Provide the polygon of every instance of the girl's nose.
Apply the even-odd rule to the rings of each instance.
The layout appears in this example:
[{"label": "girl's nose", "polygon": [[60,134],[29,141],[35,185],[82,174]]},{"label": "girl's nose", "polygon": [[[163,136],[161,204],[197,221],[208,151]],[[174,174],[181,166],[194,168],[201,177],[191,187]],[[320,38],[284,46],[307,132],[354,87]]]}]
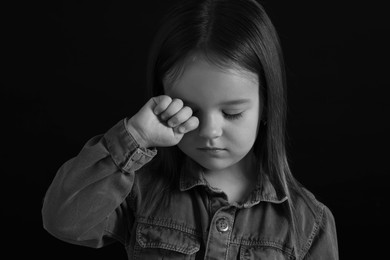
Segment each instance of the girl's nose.
[{"label": "girl's nose", "polygon": [[199,136],[209,139],[214,139],[220,137],[222,134],[222,129],[220,120],[219,119],[214,117],[209,115],[210,116],[204,116],[201,118],[199,118],[200,123],[199,126]]}]

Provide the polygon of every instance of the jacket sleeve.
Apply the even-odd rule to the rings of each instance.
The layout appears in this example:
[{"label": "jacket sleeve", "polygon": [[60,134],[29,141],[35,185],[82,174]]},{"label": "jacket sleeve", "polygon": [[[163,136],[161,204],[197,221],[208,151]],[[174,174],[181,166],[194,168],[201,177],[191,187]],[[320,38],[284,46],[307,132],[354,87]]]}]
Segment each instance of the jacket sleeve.
[{"label": "jacket sleeve", "polygon": [[125,243],[133,217],[129,204],[126,199],[133,187],[136,171],[151,160],[157,153],[156,149],[150,150],[139,146],[135,140],[125,128],[126,119],[120,122],[103,135],[94,137],[88,141],[76,157],[66,162],[59,170],[47,191],[43,201],[42,215],[44,228],[51,234],[59,239],[70,243],[92,247],[101,247],[115,240]]},{"label": "jacket sleeve", "polygon": [[310,259],[321,260],[319,259],[328,260],[337,260],[339,259],[337,238],[336,227],[334,218],[330,210],[325,206],[324,207],[322,213],[322,217],[315,236],[312,239],[311,247],[309,249],[304,259]]}]

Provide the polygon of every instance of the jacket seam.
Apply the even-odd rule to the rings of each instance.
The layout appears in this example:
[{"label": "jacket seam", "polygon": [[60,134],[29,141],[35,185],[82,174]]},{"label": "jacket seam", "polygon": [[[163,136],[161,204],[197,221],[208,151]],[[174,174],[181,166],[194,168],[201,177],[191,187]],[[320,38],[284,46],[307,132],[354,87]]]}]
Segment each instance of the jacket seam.
[{"label": "jacket seam", "polygon": [[233,240],[231,243],[238,245],[244,246],[249,248],[254,247],[267,247],[277,249],[283,252],[291,257],[293,256],[293,249],[287,246],[282,243],[277,242],[273,241],[265,240],[258,240],[254,241],[243,239],[239,239],[241,240]]},{"label": "jacket seam", "polygon": [[315,220],[314,226],[312,231],[310,235],[307,240],[306,244],[304,246],[300,251],[300,254],[299,259],[303,259],[306,255],[310,248],[315,237],[318,233],[320,225],[320,224],[322,221],[324,213],[324,205],[320,204],[321,209]]},{"label": "jacket seam", "polygon": [[156,248],[160,248],[164,249],[171,250],[185,254],[193,254],[199,251],[200,247],[201,246],[197,243],[195,244],[197,245],[190,249],[192,250],[186,250],[181,246],[177,246],[164,242],[149,242],[147,243],[140,240],[141,232],[139,228],[137,226],[136,233],[136,239],[138,243],[142,248],[149,247]]},{"label": "jacket seam", "polygon": [[136,222],[141,224],[148,225],[157,226],[165,228],[168,228],[187,233],[187,234],[196,236],[197,237],[202,238],[202,234],[194,229],[194,228],[184,226],[184,225],[174,223],[170,222],[166,222],[166,220],[162,219],[137,219]]}]

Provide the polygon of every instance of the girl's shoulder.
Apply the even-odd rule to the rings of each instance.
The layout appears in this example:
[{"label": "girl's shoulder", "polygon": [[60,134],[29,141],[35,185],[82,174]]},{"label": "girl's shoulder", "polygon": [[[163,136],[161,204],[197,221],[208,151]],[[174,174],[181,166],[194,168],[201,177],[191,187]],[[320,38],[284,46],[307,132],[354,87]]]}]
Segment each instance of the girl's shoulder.
[{"label": "girl's shoulder", "polygon": [[314,194],[310,191],[307,189],[303,187],[301,187],[301,191],[297,193],[294,206],[298,209],[302,209],[297,211],[300,212],[304,212],[305,214],[309,214],[313,217],[318,220],[325,214],[329,214],[332,215],[331,211],[330,210],[325,204],[318,200]]},{"label": "girl's shoulder", "polygon": [[296,228],[296,229],[300,231],[299,237],[300,235],[299,241],[301,241],[300,250],[300,255],[305,255],[309,250],[312,251],[315,246],[316,248],[319,240],[323,245],[326,241],[327,244],[337,244],[335,220],[331,211],[325,204],[318,200],[312,192],[305,188],[301,188],[301,191],[295,193],[295,198],[292,205]]}]

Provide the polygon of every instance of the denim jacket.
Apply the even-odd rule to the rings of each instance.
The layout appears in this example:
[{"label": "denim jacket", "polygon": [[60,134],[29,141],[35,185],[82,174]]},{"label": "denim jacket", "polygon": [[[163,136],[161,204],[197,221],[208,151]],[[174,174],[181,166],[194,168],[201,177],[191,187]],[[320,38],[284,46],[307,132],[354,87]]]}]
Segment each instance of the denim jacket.
[{"label": "denim jacket", "polygon": [[42,212],[44,228],[51,234],[59,239],[74,244],[98,248],[119,240],[124,246],[130,259],[338,259],[337,239],[334,219],[329,209],[308,193],[313,202],[309,204],[301,200],[295,206],[300,212],[298,227],[302,235],[298,250],[294,253],[292,237],[289,232],[289,222],[283,211],[283,203],[287,203],[288,199],[284,194],[279,194],[267,179],[255,189],[244,203],[228,203],[226,194],[210,186],[202,175],[190,168],[183,170],[180,177],[180,189],[170,195],[169,206],[160,208],[147,216],[141,214],[139,208],[147,188],[139,184],[148,173],[141,169],[157,155],[157,150],[140,147],[126,129],[124,119],[104,134],[90,139],[76,157],[66,162],[59,170],[45,195]]}]

